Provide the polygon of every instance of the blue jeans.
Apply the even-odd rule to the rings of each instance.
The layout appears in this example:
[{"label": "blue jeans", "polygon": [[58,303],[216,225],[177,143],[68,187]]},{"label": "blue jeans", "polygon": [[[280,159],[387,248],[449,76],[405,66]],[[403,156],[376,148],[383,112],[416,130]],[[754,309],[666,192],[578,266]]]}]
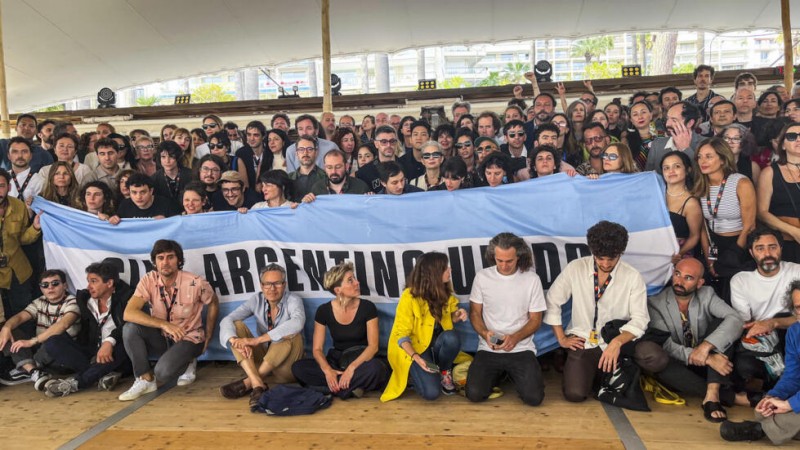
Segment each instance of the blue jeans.
[{"label": "blue jeans", "polygon": [[[435,362],[442,371],[452,369],[454,360],[460,349],[460,338],[455,330],[449,330],[441,333],[436,339],[421,355],[425,360]],[[414,386],[414,388],[425,400],[435,400],[441,393],[441,373],[429,373],[416,363],[412,361],[409,376]]]}]

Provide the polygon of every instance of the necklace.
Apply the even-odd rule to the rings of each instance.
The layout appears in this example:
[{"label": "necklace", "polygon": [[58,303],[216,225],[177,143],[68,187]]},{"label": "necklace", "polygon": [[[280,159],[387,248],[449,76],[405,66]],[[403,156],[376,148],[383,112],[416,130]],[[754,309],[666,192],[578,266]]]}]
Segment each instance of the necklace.
[{"label": "necklace", "polygon": [[684,195],[687,192],[685,188],[679,193],[675,194],[670,193],[668,189],[666,191],[667,195],[673,197],[680,197]]}]

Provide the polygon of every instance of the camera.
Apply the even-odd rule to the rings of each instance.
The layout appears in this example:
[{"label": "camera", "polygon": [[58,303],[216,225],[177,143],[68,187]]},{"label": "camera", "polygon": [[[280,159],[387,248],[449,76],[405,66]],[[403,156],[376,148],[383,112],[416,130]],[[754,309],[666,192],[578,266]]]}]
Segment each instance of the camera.
[{"label": "camera", "polygon": [[0,254],[0,268],[6,268],[8,265],[8,255],[4,254]]}]

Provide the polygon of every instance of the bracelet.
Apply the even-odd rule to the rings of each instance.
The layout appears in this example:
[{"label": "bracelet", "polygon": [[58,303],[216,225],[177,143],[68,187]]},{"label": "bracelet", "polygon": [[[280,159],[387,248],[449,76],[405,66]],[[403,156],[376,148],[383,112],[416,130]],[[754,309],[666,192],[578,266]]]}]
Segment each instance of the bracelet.
[{"label": "bracelet", "polygon": [[413,360],[414,356],[419,356],[419,353],[415,352],[413,353],[411,354],[413,355],[410,355]]}]

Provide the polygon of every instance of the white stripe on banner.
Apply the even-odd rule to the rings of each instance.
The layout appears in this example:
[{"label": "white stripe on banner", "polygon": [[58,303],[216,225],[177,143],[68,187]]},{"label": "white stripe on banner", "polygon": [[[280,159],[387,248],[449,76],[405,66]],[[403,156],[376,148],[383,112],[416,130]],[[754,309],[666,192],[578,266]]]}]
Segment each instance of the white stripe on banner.
[{"label": "white stripe on banner", "polygon": [[[228,212],[159,220],[125,220],[115,227],[84,213],[36,198],[33,208],[43,210],[42,222],[48,267],[65,269],[72,289],[85,289],[85,266],[110,257],[121,270],[121,278],[134,284],[151,268],[149,252],[155,239],[175,239],[185,248],[185,270],[205,276],[220,296],[221,314],[225,315],[258,290],[257,269],[274,261],[287,268],[287,288],[304,298],[307,312],[306,341],[310,346],[315,308],[333,297],[321,287],[325,271],[343,259],[354,262],[363,297],[376,303],[381,314],[381,344],[384,349],[392,326],[395,305],[417,257],[425,252],[438,251],[449,255],[456,294],[466,305],[475,273],[486,266],[483,256],[490,237],[506,230],[524,237],[534,252],[536,269],[546,289],[570,261],[589,254],[584,231],[599,220],[614,220],[630,229],[629,246],[623,258],[641,272],[651,292],[659,290],[668,281],[671,271],[669,259],[678,249],[655,175],[649,173],[590,180],[554,176],[546,186],[540,179],[493,189],[480,188],[437,196],[433,193],[412,194],[396,198],[367,196],[322,197],[312,205],[301,205],[297,209],[261,210],[243,214]],[[545,326],[535,336],[539,352],[549,351],[557,345],[549,327]],[[466,350],[476,349],[477,337],[468,324],[459,324]],[[207,356],[214,359],[231,359],[231,355],[214,340]],[[606,201],[587,205],[585,196]],[[447,208],[450,203],[459,203],[461,208]]]}]

